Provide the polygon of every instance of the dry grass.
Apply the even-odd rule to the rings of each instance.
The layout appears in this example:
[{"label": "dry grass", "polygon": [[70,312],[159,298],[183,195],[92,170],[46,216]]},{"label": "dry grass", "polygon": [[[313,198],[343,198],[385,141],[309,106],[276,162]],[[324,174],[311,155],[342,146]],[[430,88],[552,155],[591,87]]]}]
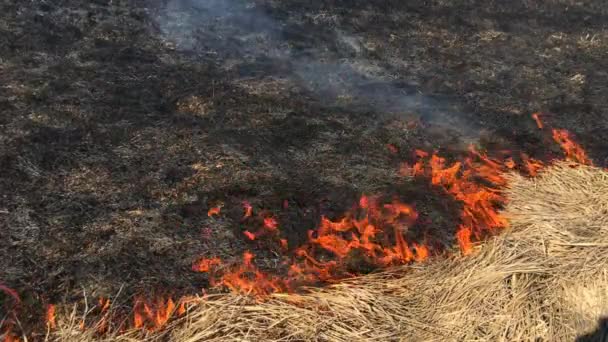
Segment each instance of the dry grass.
[{"label": "dry grass", "polygon": [[[186,318],[167,329],[163,336],[138,337],[134,335],[112,336],[108,340],[142,340],[169,339],[173,341],[494,341],[569,341],[596,328],[598,317],[608,314],[608,175],[605,170],[583,166],[572,168],[565,164],[558,164],[534,179],[526,179],[513,174],[508,192],[510,203],[506,211],[511,223],[509,231],[483,244],[472,257],[438,258],[434,261],[350,280],[327,288],[311,289],[309,293],[298,295],[276,295],[261,304],[237,295],[221,295],[199,302]],[[94,335],[78,333],[73,322],[59,321],[59,328],[48,339],[59,341],[92,341]]]}]

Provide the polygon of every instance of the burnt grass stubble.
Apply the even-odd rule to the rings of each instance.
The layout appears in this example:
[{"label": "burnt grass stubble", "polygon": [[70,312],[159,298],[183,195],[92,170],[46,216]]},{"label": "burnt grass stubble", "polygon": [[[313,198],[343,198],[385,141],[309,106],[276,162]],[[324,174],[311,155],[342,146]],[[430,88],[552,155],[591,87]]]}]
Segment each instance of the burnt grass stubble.
[{"label": "burnt grass stubble", "polygon": [[[22,324],[31,330],[40,319],[43,303],[78,302],[85,295],[111,297],[122,291],[118,302],[128,306],[132,294],[168,291],[174,295],[198,293],[208,285],[208,275],[191,272],[191,262],[201,256],[238,258],[246,248],[254,251],[260,268],[272,269],[278,260],[271,247],[243,240],[242,201],[249,200],[257,212],[265,209],[276,215],[291,247],[301,244],[322,215],[337,219],[363,194],[381,193],[415,204],[423,223],[411,228],[411,241],[431,238],[449,249],[459,206],[425,182],[400,178],[396,172],[401,161],[412,161],[412,149],[437,150],[452,159],[462,155],[467,135],[489,150],[508,149],[545,160],[559,153],[528,117],[532,111],[546,112],[545,122],[571,130],[596,161],[603,162],[608,156],[607,130],[607,10],[601,0],[581,2],[556,1],[396,1],[257,1],[248,6],[280,24],[280,30],[257,32],[255,23],[233,27],[231,20],[218,20],[191,33],[192,47],[182,49],[164,35],[157,18],[175,3],[189,11],[186,1],[4,1],[0,6],[0,257],[0,281],[20,293]],[[327,65],[363,61],[382,70],[382,78],[359,74],[357,83],[344,94],[339,84],[332,87],[297,76],[298,64],[321,56]],[[388,90],[424,102],[401,110],[365,101]],[[263,51],[274,40],[289,47],[296,59],[275,58]],[[247,34],[260,40],[260,49],[238,48]],[[208,218],[207,209],[222,202],[221,216]],[[0,303],[5,313],[12,306],[11,299],[0,292]],[[442,118],[457,118],[463,125],[442,123]],[[355,44],[344,43],[344,37],[355,37]],[[388,151],[386,144],[397,146],[398,153]],[[281,210],[284,199],[290,206]]]}]

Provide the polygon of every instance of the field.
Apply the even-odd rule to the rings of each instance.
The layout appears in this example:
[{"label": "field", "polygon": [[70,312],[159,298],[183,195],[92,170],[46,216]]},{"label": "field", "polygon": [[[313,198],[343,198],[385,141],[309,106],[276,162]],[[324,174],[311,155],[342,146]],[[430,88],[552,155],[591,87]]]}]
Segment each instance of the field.
[{"label": "field", "polygon": [[[0,11],[0,286],[17,291],[21,304],[19,319],[23,332],[39,339],[46,333],[45,311],[49,304],[80,304],[85,299],[109,298],[126,312],[132,309],[132,298],[138,295],[179,297],[198,294],[211,287],[209,273],[193,272],[192,264],[201,258],[239,259],[247,249],[256,253],[256,265],[262,270],[277,269],[284,253],[268,241],[244,239],[243,202],[249,203],[255,211],[276,218],[289,251],[307,241],[307,230],[318,226],[323,216],[336,220],[365,194],[377,194],[414,204],[420,218],[407,233],[409,243],[434,242],[436,250],[451,251],[459,244],[454,238],[461,205],[425,182],[398,174],[403,162],[415,163],[415,149],[438,153],[451,162],[463,157],[471,143],[491,155],[507,150],[519,164],[522,154],[545,162],[562,157],[562,150],[530,117],[538,111],[547,126],[568,129],[598,167],[608,164],[608,8],[602,0],[484,1],[478,0],[436,1],[304,1],[136,0],[114,1],[51,0],[2,2]],[[8,318],[13,299],[8,291],[0,292],[0,308]],[[377,269],[357,262],[350,271],[359,274]]]}]

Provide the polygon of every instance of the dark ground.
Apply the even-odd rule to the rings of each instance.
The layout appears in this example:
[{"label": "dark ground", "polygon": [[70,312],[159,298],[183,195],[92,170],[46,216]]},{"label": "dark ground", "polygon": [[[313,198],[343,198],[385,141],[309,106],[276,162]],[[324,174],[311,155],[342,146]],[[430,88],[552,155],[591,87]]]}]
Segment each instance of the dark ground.
[{"label": "dark ground", "polygon": [[[320,214],[336,217],[363,193],[389,192],[416,203],[423,216],[432,221],[420,234],[451,234],[450,209],[431,190],[400,179],[396,172],[400,161],[409,159],[414,147],[455,156],[469,141],[481,141],[485,147],[524,151],[541,159],[556,151],[529,118],[533,111],[544,111],[546,123],[571,130],[596,162],[602,165],[608,157],[608,8],[604,0],[476,1],[249,1],[253,5],[213,15],[184,1],[47,1],[2,1],[0,9],[0,282],[35,300],[71,301],[83,294],[112,296],[125,284],[125,294],[151,288],[165,288],[180,292],[197,292],[208,284],[206,275],[191,272],[191,262],[200,256],[239,256],[245,248],[256,249],[241,238],[241,200],[275,212],[292,247],[304,238],[306,230],[315,226]],[[187,34],[166,31],[168,8],[176,18],[189,18]],[[218,218],[207,218],[208,207],[224,202],[223,214]],[[387,150],[387,143],[399,147],[397,155]],[[289,200],[289,209],[280,209],[283,200]]]}]

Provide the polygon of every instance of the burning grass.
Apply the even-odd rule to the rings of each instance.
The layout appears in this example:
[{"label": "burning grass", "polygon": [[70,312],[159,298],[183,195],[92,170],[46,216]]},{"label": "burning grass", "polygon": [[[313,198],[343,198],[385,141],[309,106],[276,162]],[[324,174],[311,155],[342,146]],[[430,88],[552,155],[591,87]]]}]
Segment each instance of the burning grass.
[{"label": "burning grass", "polygon": [[608,238],[608,173],[598,168],[562,162],[542,171],[538,177],[530,179],[514,174],[506,176],[509,185],[504,194],[511,200],[503,214],[509,219],[510,229],[471,250],[471,255],[432,259],[426,263],[400,267],[384,272],[351,279],[323,288],[309,288],[305,294],[272,294],[263,302],[235,293],[209,296],[193,300],[188,306],[188,313],[163,331],[142,336],[140,331],[129,331],[98,338],[91,330],[81,331],[73,313],[59,312],[55,329],[48,339],[58,341],[124,340],[154,340],[165,338],[175,341],[216,341],[239,340],[288,341],[419,340],[570,340],[595,328],[597,318],[608,313]]},{"label": "burning grass", "polygon": [[[400,172],[405,175],[424,178],[461,204],[460,223],[455,235],[461,254],[435,248],[432,241],[408,242],[407,231],[419,217],[414,207],[395,198],[389,201],[378,196],[363,196],[342,219],[333,221],[323,216],[318,229],[308,231],[308,242],[289,253],[276,218],[264,212],[257,215],[248,202],[243,203],[243,222],[256,218],[260,227],[244,231],[244,237],[251,240],[264,239],[277,244],[284,254],[283,261],[272,274],[257,268],[252,251],[246,251],[240,262],[226,262],[217,257],[200,259],[191,266],[193,271],[210,273],[212,287],[229,289],[231,293],[174,299],[169,296],[157,296],[154,300],[136,297],[131,318],[126,318],[123,310],[114,310],[109,299],[102,298],[79,318],[77,307],[69,314],[58,315],[55,304],[46,308],[47,338],[52,340],[131,339],[153,340],[168,337],[177,341],[262,339],[267,340],[426,340],[443,339],[524,340],[538,337],[548,340],[570,338],[590,328],[595,318],[608,310],[608,301],[580,300],[577,296],[602,296],[602,286],[608,285],[604,240],[608,208],[606,171],[591,167],[591,161],[565,130],[552,129],[553,138],[563,149],[567,160],[543,170],[537,178],[526,178],[521,174],[536,175],[544,165],[523,155],[515,160],[511,155],[491,158],[471,147],[466,158],[450,163],[440,156],[417,150],[413,166],[402,165]],[[416,263],[357,278],[347,267],[354,253],[362,254],[367,262],[379,268]],[[506,228],[512,226],[505,235],[493,238],[483,246],[477,243]],[[220,207],[209,209],[209,216],[221,214]],[[537,115],[533,115],[540,130],[545,128]],[[11,339],[12,324],[4,324],[8,327],[7,340]],[[322,283],[334,284],[325,288],[311,287]],[[448,253],[448,257],[428,257]],[[86,319],[89,314],[102,319]]]}]

